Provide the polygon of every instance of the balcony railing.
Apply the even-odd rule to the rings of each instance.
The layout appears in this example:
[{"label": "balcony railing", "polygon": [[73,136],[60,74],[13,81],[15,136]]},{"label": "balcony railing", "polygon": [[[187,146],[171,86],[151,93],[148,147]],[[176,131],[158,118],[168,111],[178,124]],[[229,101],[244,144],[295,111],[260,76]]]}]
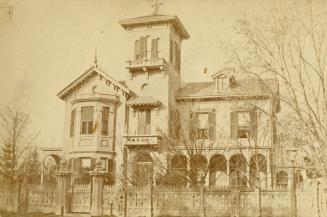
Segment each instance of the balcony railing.
[{"label": "balcony railing", "polygon": [[147,68],[153,68],[160,67],[164,66],[165,62],[166,61],[162,58],[158,58],[156,59],[138,60],[133,60],[127,61],[127,67],[125,68],[132,69]]},{"label": "balcony railing", "polygon": [[127,145],[137,145],[135,146],[142,145],[153,145],[155,146],[159,145],[160,140],[160,136],[158,135],[127,135],[123,136],[124,140],[124,144]]}]

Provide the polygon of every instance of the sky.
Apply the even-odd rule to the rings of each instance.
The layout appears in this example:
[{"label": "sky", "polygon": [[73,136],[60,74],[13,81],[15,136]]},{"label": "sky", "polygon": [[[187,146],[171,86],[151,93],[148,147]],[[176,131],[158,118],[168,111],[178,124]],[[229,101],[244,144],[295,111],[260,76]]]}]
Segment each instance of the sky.
[{"label": "sky", "polygon": [[[64,114],[64,102],[57,97],[57,93],[89,68],[93,63],[95,48],[97,48],[98,64],[117,80],[124,80],[127,75],[125,64],[129,48],[125,45],[127,41],[127,32],[118,24],[119,20],[152,14],[152,0],[30,0],[26,1],[0,0],[0,44],[0,110],[7,105],[17,105],[30,115],[32,131],[40,134],[37,140],[38,146],[62,146],[62,141]],[[163,5],[159,10],[160,14],[177,15],[189,33],[191,37],[183,42],[182,49],[182,64],[181,73],[183,81],[206,81],[211,79],[210,75],[224,67],[228,58],[221,41],[227,41],[234,35],[233,27],[238,19],[246,15],[257,13],[267,1],[228,0],[162,0]],[[8,16],[7,5],[11,5],[13,9],[12,17]],[[209,73],[205,75],[201,72],[207,67]]]}]

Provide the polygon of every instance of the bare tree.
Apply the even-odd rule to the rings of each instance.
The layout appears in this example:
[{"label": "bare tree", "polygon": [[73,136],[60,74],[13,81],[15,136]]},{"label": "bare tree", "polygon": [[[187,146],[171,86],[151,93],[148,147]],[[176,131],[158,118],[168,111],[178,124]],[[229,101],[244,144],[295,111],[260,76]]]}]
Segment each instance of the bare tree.
[{"label": "bare tree", "polygon": [[321,174],[327,178],[327,95],[326,84],[327,74],[326,69],[327,43],[326,39],[327,27],[326,4],[323,2],[278,2],[282,4],[270,4],[268,8],[263,8],[263,14],[250,17],[246,17],[240,20],[236,27],[237,37],[241,40],[234,44],[229,44],[228,48],[231,52],[233,60],[244,74],[255,76],[264,83],[263,78],[273,76],[280,81],[280,87],[281,91],[279,97],[285,109],[289,109],[295,114],[295,118],[301,131],[305,133],[307,142],[304,144],[296,140],[288,140],[294,144],[287,144],[303,149],[311,155],[313,161]]},{"label": "bare tree", "polygon": [[37,135],[32,135],[29,130],[30,120],[29,115],[23,112],[19,109],[8,106],[0,113],[1,139],[2,150],[0,160],[1,165],[0,170],[2,178],[8,183],[13,183],[17,181],[19,175],[23,175],[26,170],[24,166],[28,159],[30,151],[35,142]]}]

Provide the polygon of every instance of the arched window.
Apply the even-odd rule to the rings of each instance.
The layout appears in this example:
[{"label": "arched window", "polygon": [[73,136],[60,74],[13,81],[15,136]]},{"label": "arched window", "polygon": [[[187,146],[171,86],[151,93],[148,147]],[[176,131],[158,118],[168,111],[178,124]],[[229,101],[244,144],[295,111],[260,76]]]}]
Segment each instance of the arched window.
[{"label": "arched window", "polygon": [[277,173],[276,176],[276,184],[277,188],[284,189],[286,189],[288,184],[288,175],[285,171],[281,171]]}]

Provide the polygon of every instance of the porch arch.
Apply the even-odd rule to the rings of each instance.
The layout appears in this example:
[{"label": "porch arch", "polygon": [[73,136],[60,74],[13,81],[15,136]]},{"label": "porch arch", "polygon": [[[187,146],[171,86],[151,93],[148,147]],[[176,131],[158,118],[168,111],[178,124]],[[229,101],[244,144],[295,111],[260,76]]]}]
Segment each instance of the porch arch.
[{"label": "porch arch", "polygon": [[264,188],[265,188],[267,184],[267,160],[265,156],[261,154],[254,154],[250,159],[249,165],[250,169],[250,178],[249,182],[250,186],[255,187],[261,186],[259,187]]},{"label": "porch arch", "polygon": [[231,186],[239,186],[243,187],[247,186],[247,161],[245,157],[241,154],[235,154],[234,156],[233,154],[229,160],[230,178],[230,182]]},{"label": "porch arch", "polygon": [[217,186],[215,185],[222,186],[227,186],[229,181],[227,174],[227,160],[224,155],[220,154],[215,154],[210,158],[209,165],[209,186]]}]

